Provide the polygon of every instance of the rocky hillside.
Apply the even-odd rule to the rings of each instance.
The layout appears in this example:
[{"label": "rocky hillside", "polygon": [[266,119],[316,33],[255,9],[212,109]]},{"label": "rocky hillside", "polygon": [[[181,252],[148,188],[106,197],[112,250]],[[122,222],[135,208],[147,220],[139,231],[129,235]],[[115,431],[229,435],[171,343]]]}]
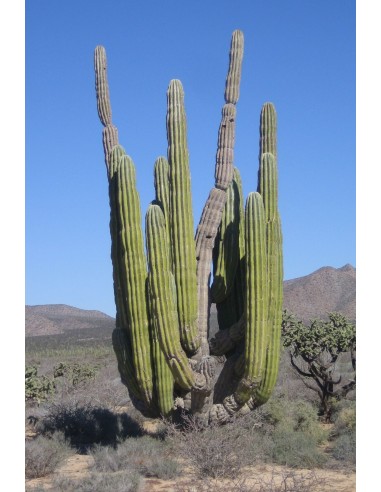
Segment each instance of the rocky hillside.
[{"label": "rocky hillside", "polygon": [[323,318],[329,312],[337,311],[342,313],[351,320],[355,320],[356,316],[356,269],[352,266],[348,264],[340,268],[324,267],[306,276],[290,280],[284,281],[284,307],[306,322],[311,319],[316,318]]},{"label": "rocky hillside", "polygon": [[[346,265],[341,268],[324,267],[306,276],[284,281],[284,307],[306,322],[313,318],[323,318],[328,312],[339,311],[350,319],[355,320],[356,312],[356,269],[350,265]],[[26,306],[26,336],[63,334],[73,330],[80,330],[90,328],[103,328],[111,334],[115,322],[113,318],[99,311],[85,310],[65,305],[40,305],[36,306]],[[212,321],[215,325],[216,309],[212,309]]]},{"label": "rocky hillside", "polygon": [[61,304],[54,304],[52,305],[46,305],[26,306],[25,325],[25,332],[26,336],[50,335],[66,333],[71,330],[78,330],[90,328],[104,328],[110,330],[114,327],[115,319],[99,311],[91,310],[85,310]]}]

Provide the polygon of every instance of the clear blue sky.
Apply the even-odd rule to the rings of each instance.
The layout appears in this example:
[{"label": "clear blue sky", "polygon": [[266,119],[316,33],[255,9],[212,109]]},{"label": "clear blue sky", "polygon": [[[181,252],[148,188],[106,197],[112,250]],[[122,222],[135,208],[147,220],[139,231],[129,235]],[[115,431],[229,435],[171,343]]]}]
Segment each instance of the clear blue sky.
[{"label": "clear blue sky", "polygon": [[354,0],[267,0],[204,1],[144,0],[73,1],[26,0],[26,212],[26,304],[62,303],[115,315],[111,267],[107,183],[102,144],[102,127],[97,115],[94,83],[93,54],[96,45],[104,44],[108,57],[108,71],[114,124],[118,127],[120,142],[135,162],[143,216],[154,195],[153,164],[158,155],[166,155],[167,144],[165,127],[166,91],[169,81],[175,77],[182,81],[185,92],[195,225],[213,182],[217,135],[222,105],[231,33],[240,28],[246,36],[240,99],[238,103],[235,161],[241,172],[245,195],[256,189],[259,115],[262,104],[267,101],[274,102],[278,116],[278,154],[280,181],[280,207],[284,238],[284,267],[286,279],[304,276],[323,266],[340,267],[347,263],[356,266],[355,238],[356,200],[356,13]]}]

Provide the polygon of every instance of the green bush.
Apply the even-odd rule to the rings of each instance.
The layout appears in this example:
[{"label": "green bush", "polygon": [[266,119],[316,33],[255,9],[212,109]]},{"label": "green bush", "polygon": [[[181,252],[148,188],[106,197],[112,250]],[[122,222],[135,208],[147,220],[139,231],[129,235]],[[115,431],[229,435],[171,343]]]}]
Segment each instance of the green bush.
[{"label": "green bush", "polygon": [[323,466],[327,460],[327,458],[321,450],[317,447],[317,443],[306,433],[302,431],[296,431],[282,427],[275,430],[272,435],[273,443],[272,456],[273,462],[283,465],[300,468],[319,467]]},{"label": "green bush", "polygon": [[356,433],[350,433],[348,434],[344,434],[339,436],[335,439],[334,444],[332,449],[332,453],[333,457],[340,461],[348,462],[354,464],[356,463]]},{"label": "green bush", "polygon": [[331,437],[333,442],[332,451],[333,457],[340,461],[348,462],[355,465],[356,459],[356,406],[354,401],[344,400],[337,403],[334,410],[334,424]]},{"label": "green bush", "polygon": [[328,433],[321,425],[319,421],[316,408],[311,403],[301,400],[289,400],[285,398],[272,398],[263,408],[263,419],[274,428],[279,428],[293,432],[299,432],[308,436],[313,443],[319,444],[328,438]]},{"label": "green bush", "polygon": [[47,400],[54,394],[55,390],[55,385],[54,381],[45,376],[40,376],[36,373],[38,372],[37,366],[27,366],[25,370],[25,397],[26,401],[30,401],[35,402],[39,404],[43,401]]},{"label": "green bush", "polygon": [[97,373],[97,369],[95,366],[88,364],[71,363],[71,364],[61,362],[56,366],[54,368],[54,378],[64,377],[71,386],[76,387],[80,385],[88,382],[89,380],[94,379]]}]

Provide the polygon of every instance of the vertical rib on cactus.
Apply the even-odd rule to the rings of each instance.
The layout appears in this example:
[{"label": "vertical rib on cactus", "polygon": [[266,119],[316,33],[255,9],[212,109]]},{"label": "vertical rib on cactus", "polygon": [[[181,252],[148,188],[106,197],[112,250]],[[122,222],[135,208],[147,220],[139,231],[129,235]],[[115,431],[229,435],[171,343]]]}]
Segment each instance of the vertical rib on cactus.
[{"label": "vertical rib on cactus", "polygon": [[277,141],[276,137],[277,127],[277,118],[275,108],[272,103],[268,102],[263,105],[261,110],[260,119],[260,147],[259,160],[264,153],[271,153],[277,159]]},{"label": "vertical rib on cactus", "polygon": [[268,315],[268,291],[265,214],[262,197],[258,192],[251,192],[247,198],[245,214],[246,273],[246,321],[245,344],[245,364],[244,375],[236,391],[236,399],[242,403],[246,403],[252,395],[254,390],[259,383],[265,355],[266,345],[266,326]]},{"label": "vertical rib on cactus", "polygon": [[186,134],[186,121],[184,105],[184,92],[180,81],[171,80],[167,93],[167,127],[168,149],[168,160],[170,168],[170,210],[172,255],[177,294],[177,301],[181,341],[184,349],[191,353],[195,352],[200,344],[197,325],[197,286],[194,232],[189,165],[189,159]]},{"label": "vertical rib on cactus", "polygon": [[106,166],[109,171],[110,164],[110,154],[114,146],[118,145],[118,130],[112,123],[112,116],[109,89],[107,77],[107,61],[105,48],[102,46],[97,46],[94,53],[94,63],[96,83],[97,108],[99,117],[101,122],[104,126],[103,133],[103,143]]},{"label": "vertical rib on cactus", "polygon": [[99,118],[104,126],[111,125],[112,121],[111,105],[110,104],[109,88],[107,78],[107,61],[105,48],[102,46],[97,46],[95,50],[94,62],[95,66],[96,82],[97,106]]},{"label": "vertical rib on cactus", "polygon": [[151,204],[148,209],[146,216],[146,234],[149,271],[148,276],[152,299],[153,315],[156,321],[160,344],[162,350],[176,382],[181,388],[190,390],[194,386],[195,380],[186,355],[181,346],[179,332],[179,324],[177,314],[176,301],[172,287],[173,277],[170,266],[168,247],[166,240],[165,218],[159,205]]},{"label": "vertical rib on cactus", "polygon": [[229,70],[228,75],[226,80],[225,97],[225,102],[228,103],[236,104],[239,98],[239,89],[240,83],[243,54],[244,41],[243,34],[240,30],[233,31],[230,50]]},{"label": "vertical rib on cactus", "polygon": [[[243,35],[241,31],[234,31],[232,38],[230,53],[230,59],[225,92],[225,100],[230,101],[223,106],[221,123],[219,128],[215,170],[215,188],[211,190],[210,194],[204,207],[196,234],[197,275],[198,289],[198,323],[201,340],[201,356],[209,356],[208,334],[210,306],[210,293],[209,285],[213,248],[226,199],[226,189],[230,184],[233,177],[234,146],[235,140],[235,122],[236,112],[235,105],[238,100],[243,52]],[[231,97],[226,95],[232,93]]]},{"label": "vertical rib on cactus", "polygon": [[227,191],[227,197],[222,216],[221,222],[215,242],[213,252],[213,282],[211,288],[211,294],[213,302],[220,303],[228,296],[232,289],[239,260],[239,237],[240,215],[239,191],[236,181],[233,179]]},{"label": "vertical rib on cactus", "polygon": [[147,301],[149,308],[149,319],[151,338],[154,375],[154,388],[153,392],[154,396],[154,400],[157,405],[160,415],[167,418],[171,413],[174,407],[173,391],[174,387],[174,379],[171,371],[169,367],[165,356],[160,346],[158,324],[156,314],[155,302],[148,276],[147,281]]},{"label": "vertical rib on cactus", "polygon": [[262,155],[259,173],[259,188],[260,192],[263,197],[266,211],[266,216],[268,268],[268,276],[269,294],[267,351],[262,380],[255,393],[254,398],[257,404],[262,404],[268,399],[276,383],[279,365],[280,351],[281,324],[283,297],[283,273],[282,240],[281,225],[278,210],[278,173],[276,159],[271,153],[265,153]]},{"label": "vertical rib on cactus", "polygon": [[163,211],[165,219],[168,244],[170,261],[171,268],[173,268],[172,263],[171,238],[170,237],[170,195],[169,172],[169,164],[166,158],[161,156],[157,158],[155,162],[154,169],[154,183],[156,199]]},{"label": "vertical rib on cactus", "polygon": [[147,313],[145,286],[146,278],[146,264],[141,226],[140,202],[135,183],[135,170],[132,160],[126,155],[122,155],[111,173],[111,179],[115,181],[114,196],[118,225],[118,267],[125,290],[123,290],[126,313],[132,349],[132,354],[137,380],[143,400],[148,407],[152,404],[152,373],[149,331]]}]

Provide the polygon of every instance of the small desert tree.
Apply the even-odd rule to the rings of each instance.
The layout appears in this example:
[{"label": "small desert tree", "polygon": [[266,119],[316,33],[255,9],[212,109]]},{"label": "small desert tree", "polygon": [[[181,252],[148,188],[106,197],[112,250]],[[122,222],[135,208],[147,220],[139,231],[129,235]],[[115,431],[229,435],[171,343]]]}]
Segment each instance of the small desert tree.
[{"label": "small desert tree", "polygon": [[344,353],[351,353],[352,368],[355,372],[356,352],[356,334],[355,325],[340,313],[328,313],[328,320],[312,320],[308,326],[305,325],[293,315],[284,310],[282,324],[283,345],[290,349],[291,364],[306,386],[318,393],[320,400],[320,415],[324,415],[328,421],[331,413],[331,402],[333,398],[337,400],[345,397],[349,391],[355,388],[355,378],[344,381],[338,370],[338,360],[340,355]]}]

